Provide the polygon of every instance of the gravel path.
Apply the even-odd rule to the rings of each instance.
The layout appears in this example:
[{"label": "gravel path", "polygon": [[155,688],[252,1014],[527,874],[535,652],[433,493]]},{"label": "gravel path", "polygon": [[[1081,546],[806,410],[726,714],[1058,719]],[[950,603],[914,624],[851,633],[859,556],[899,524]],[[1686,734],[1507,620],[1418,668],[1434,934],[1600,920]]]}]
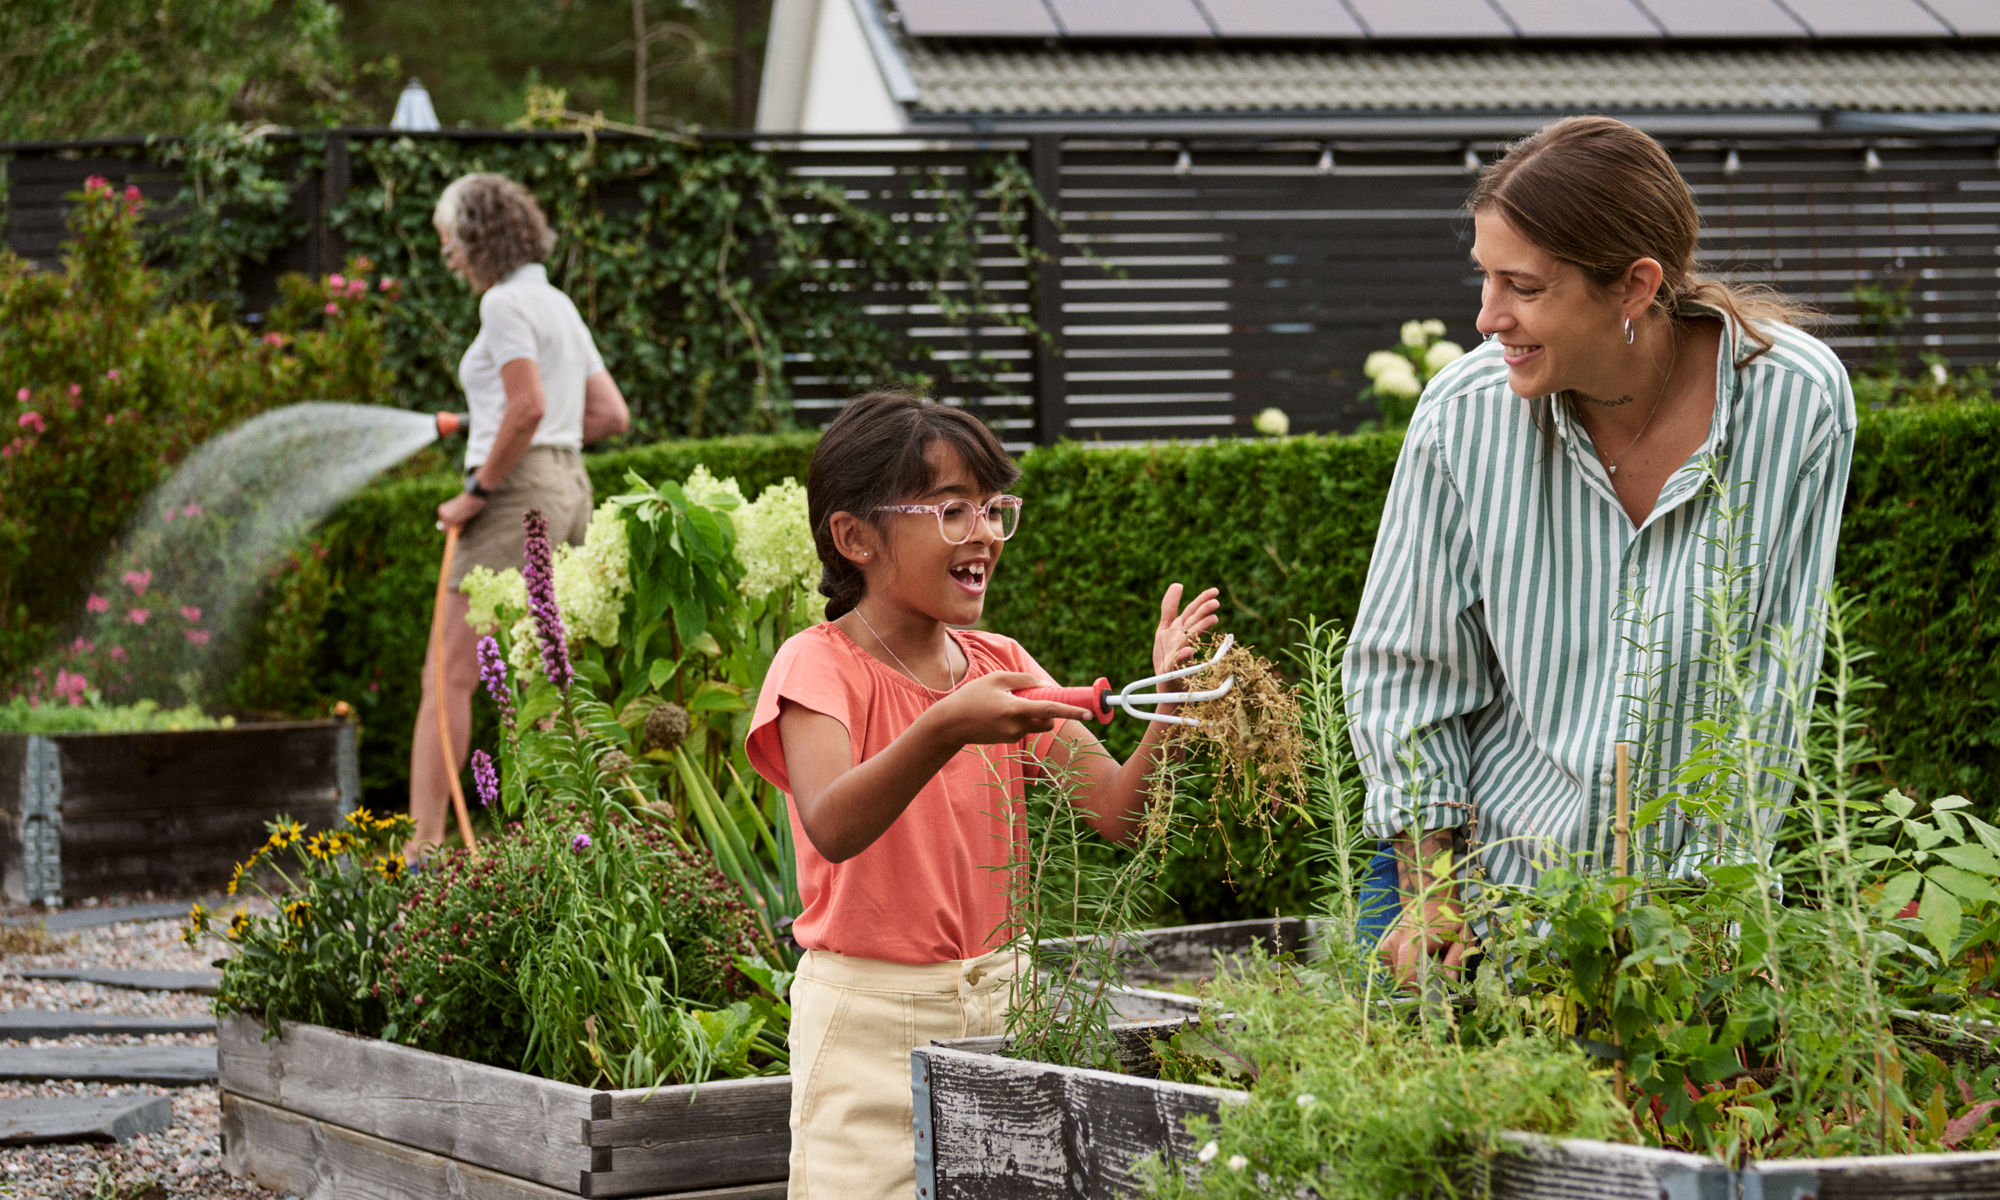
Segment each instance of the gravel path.
[{"label": "gravel path", "polygon": [[[168,1129],[120,1143],[0,1148],[0,1197],[40,1200],[158,1200],[187,1197],[228,1197],[246,1200],[299,1200],[231,1177],[222,1166],[219,1124],[219,1094],[213,1085],[179,1088],[79,1083],[0,1083],[0,1098],[144,1094],[170,1096],[175,1120]],[[22,979],[20,972],[28,968],[91,967],[130,969],[196,970],[209,966],[226,945],[217,938],[204,938],[198,950],[182,944],[179,920],[154,920],[90,927],[52,935],[31,953],[11,952],[0,955],[0,1009],[81,1010],[151,1016],[206,1016],[210,998],[196,994],[134,991],[85,983]],[[153,1035],[143,1037],[38,1039],[16,1045],[75,1046],[122,1044],[214,1045],[213,1036]]]}]

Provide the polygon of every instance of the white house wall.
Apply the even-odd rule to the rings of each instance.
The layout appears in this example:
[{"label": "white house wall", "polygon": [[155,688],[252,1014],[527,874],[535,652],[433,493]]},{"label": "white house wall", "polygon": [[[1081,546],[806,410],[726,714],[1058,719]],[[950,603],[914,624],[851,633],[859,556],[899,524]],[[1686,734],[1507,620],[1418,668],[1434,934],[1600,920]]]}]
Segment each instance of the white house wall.
[{"label": "white house wall", "polygon": [[907,129],[904,111],[892,95],[854,5],[870,0],[775,0],[757,120],[759,133],[895,133]]}]

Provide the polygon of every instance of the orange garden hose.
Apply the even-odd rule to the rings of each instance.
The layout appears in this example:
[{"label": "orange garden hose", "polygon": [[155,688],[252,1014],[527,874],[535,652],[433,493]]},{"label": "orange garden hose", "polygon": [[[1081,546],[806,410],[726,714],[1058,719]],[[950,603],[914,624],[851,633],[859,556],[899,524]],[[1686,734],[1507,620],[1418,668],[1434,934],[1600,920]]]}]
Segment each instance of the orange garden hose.
[{"label": "orange garden hose", "polygon": [[430,639],[430,650],[434,665],[434,698],[443,763],[456,818],[462,838],[475,862],[479,854],[459,776],[449,731],[446,707],[445,666],[443,651],[443,630],[451,569],[460,530],[456,525],[446,527],[443,557],[436,593]]}]

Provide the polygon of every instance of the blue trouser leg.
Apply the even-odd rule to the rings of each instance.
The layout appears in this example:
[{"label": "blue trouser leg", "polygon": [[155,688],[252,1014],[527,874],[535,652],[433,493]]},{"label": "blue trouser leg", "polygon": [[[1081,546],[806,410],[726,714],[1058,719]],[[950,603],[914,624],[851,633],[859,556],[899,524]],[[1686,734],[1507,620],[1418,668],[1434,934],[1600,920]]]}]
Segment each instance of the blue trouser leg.
[{"label": "blue trouser leg", "polygon": [[1360,914],[1356,938],[1362,945],[1371,947],[1378,944],[1399,917],[1402,903],[1395,853],[1391,841],[1380,841],[1360,886]]}]

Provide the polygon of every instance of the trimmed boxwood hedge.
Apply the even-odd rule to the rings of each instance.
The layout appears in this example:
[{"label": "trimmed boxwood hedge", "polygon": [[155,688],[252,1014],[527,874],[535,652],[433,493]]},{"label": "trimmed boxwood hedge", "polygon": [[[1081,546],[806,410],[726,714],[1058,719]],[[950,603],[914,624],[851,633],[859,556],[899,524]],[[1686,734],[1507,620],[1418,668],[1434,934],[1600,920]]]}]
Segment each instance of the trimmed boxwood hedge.
[{"label": "trimmed boxwood hedge", "polygon": [[[1352,623],[1400,440],[1396,434],[1106,448],[1068,444],[1029,453],[1018,489],[1029,503],[987,607],[987,626],[1017,638],[1062,683],[1142,675],[1160,591],[1171,581],[1222,588],[1229,629],[1280,662],[1299,618],[1315,616]],[[1876,656],[1867,666],[1884,687],[1872,699],[1888,778],[1920,795],[1962,792],[1990,813],[2000,802],[2000,604],[2000,406],[1889,409],[1863,414],[1839,557],[1839,579],[1863,600],[1860,636]],[[349,698],[363,713],[365,782],[371,804],[400,808],[435,562],[415,549],[436,547],[432,509],[456,482],[442,475],[374,487],[343,507],[323,533],[333,585],[326,595],[317,676],[289,700],[294,707]],[[673,443],[589,458],[599,496],[610,494],[628,467],[654,478],[683,478],[698,461],[751,493],[788,475],[803,479],[812,435]],[[1307,878],[1302,861],[1241,890],[1216,887],[1221,856],[1197,845],[1169,870],[1166,882],[1190,920],[1299,910]],[[1127,720],[1112,725],[1114,747],[1124,751],[1136,730]]]}]

